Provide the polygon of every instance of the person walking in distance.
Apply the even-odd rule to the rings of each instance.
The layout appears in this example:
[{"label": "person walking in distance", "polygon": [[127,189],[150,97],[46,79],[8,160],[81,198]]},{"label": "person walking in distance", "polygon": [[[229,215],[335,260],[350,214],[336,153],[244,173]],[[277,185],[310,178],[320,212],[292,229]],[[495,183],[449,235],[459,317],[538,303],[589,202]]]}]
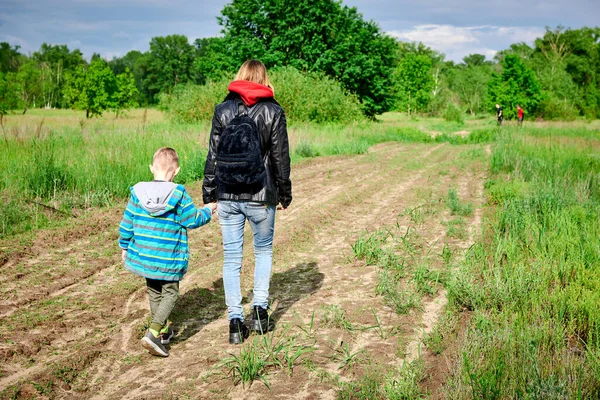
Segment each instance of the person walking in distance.
[{"label": "person walking in distance", "polygon": [[503,117],[503,111],[499,104],[496,104],[497,114],[497,122],[500,127],[502,125]]},{"label": "person walking in distance", "polygon": [[274,325],[269,313],[269,289],[272,266],[272,258],[275,214],[278,203],[281,209],[286,209],[292,201],[292,186],[290,178],[290,162],[288,136],[284,111],[274,98],[274,93],[264,64],[257,60],[249,60],[243,64],[228,88],[229,92],[224,101],[215,107],[209,142],[209,149],[204,170],[203,197],[205,203],[217,202],[217,212],[222,231],[224,252],[223,279],[229,323],[229,344],[240,344],[249,336],[249,330],[244,321],[240,280],[241,273],[245,222],[249,222],[253,235],[255,262],[251,325],[250,329],[259,334],[272,330]]},{"label": "person walking in distance", "polygon": [[520,105],[517,105],[517,109],[518,125],[521,126],[523,122],[524,114],[524,112]]}]

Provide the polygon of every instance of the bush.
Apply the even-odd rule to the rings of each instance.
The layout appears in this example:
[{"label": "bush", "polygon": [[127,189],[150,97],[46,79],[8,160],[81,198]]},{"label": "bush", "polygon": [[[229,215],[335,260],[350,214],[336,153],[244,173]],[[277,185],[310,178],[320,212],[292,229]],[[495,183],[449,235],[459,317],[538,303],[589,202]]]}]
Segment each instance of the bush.
[{"label": "bush", "polygon": [[464,123],[463,114],[459,107],[454,103],[450,102],[447,106],[444,112],[443,118],[447,121],[450,122],[456,122],[461,124]]},{"label": "bush", "polygon": [[540,114],[544,119],[551,120],[562,120],[571,121],[579,116],[579,112],[575,105],[568,103],[553,96],[551,96],[542,101],[540,105],[541,112]]},{"label": "bush", "polygon": [[227,80],[223,80],[216,82],[209,81],[205,85],[199,86],[194,84],[178,85],[171,94],[162,93],[159,97],[159,108],[167,112],[169,118],[172,122],[181,123],[192,123],[200,121],[210,121],[213,115],[214,107],[224,99],[227,93]]},{"label": "bush", "polygon": [[295,150],[295,154],[302,158],[310,158],[319,156],[319,152],[308,142],[301,142],[296,146]]},{"label": "bush", "polygon": [[[291,67],[286,67],[272,70],[269,74],[275,90],[275,97],[285,111],[288,120],[320,123],[331,122],[337,122],[348,123],[364,119],[360,103],[355,96],[346,92],[338,82],[324,75],[315,73],[305,74]],[[190,123],[211,120],[215,105],[222,101],[227,94],[228,78],[217,81],[209,82],[205,85],[200,86],[191,84],[177,87],[171,94],[163,94],[160,98],[160,108],[166,111],[170,120],[181,123]]]},{"label": "bush", "polygon": [[305,74],[291,67],[277,69],[269,74],[275,88],[275,97],[284,109],[288,118],[293,121],[310,121],[319,123],[330,122],[340,122],[347,123],[364,119],[360,104],[356,96],[348,93],[341,87],[340,83],[322,74],[313,73]]}]

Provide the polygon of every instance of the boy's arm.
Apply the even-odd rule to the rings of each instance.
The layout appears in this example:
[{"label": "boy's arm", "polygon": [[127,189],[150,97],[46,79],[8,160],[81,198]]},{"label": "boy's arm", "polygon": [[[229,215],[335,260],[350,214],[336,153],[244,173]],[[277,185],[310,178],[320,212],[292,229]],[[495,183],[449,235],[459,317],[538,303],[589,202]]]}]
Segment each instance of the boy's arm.
[{"label": "boy's arm", "polygon": [[184,189],[181,203],[182,211],[180,224],[184,227],[188,229],[193,229],[197,228],[206,224],[211,221],[213,209],[208,206],[198,209],[194,205],[193,201],[187,192]]},{"label": "boy's arm", "polygon": [[132,197],[130,196],[129,200],[119,227],[119,245],[121,249],[126,251],[133,236],[133,213],[137,207],[134,202]]}]

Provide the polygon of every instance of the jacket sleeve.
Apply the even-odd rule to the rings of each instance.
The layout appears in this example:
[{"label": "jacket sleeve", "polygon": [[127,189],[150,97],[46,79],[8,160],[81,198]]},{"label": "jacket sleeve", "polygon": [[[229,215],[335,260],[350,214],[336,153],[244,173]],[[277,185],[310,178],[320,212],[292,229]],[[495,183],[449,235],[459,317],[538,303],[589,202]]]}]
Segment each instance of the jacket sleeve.
[{"label": "jacket sleeve", "polygon": [[290,178],[290,166],[289,145],[285,113],[281,110],[275,117],[272,127],[271,136],[271,141],[270,158],[272,170],[277,187],[279,201],[283,208],[287,208],[290,204],[292,200],[292,184]]},{"label": "jacket sleeve", "polygon": [[119,227],[119,245],[122,250],[127,250],[130,242],[133,237],[134,231],[133,226],[133,222],[134,214],[137,208],[132,196],[131,195],[129,200]]},{"label": "jacket sleeve", "polygon": [[181,210],[180,225],[188,229],[194,229],[204,225],[211,221],[212,216],[212,212],[210,208],[206,207],[199,209],[196,208],[191,198],[187,192],[183,189],[183,195],[180,202]]},{"label": "jacket sleeve", "polygon": [[218,117],[216,109],[213,116],[211,132],[210,131],[209,147],[204,170],[204,177],[202,191],[203,189],[203,203],[210,203],[218,200],[218,189],[215,177],[216,161],[216,151],[218,142],[222,128],[221,122]]}]

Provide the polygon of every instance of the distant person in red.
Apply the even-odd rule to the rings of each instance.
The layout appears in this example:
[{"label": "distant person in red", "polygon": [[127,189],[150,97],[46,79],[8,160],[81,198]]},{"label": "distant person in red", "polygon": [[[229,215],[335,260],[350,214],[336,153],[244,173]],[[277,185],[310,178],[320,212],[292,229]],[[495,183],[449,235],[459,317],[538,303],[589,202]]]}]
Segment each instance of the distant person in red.
[{"label": "distant person in red", "polygon": [[523,120],[524,116],[524,112],[520,105],[517,105],[518,120],[518,124],[519,126],[522,125]]}]

